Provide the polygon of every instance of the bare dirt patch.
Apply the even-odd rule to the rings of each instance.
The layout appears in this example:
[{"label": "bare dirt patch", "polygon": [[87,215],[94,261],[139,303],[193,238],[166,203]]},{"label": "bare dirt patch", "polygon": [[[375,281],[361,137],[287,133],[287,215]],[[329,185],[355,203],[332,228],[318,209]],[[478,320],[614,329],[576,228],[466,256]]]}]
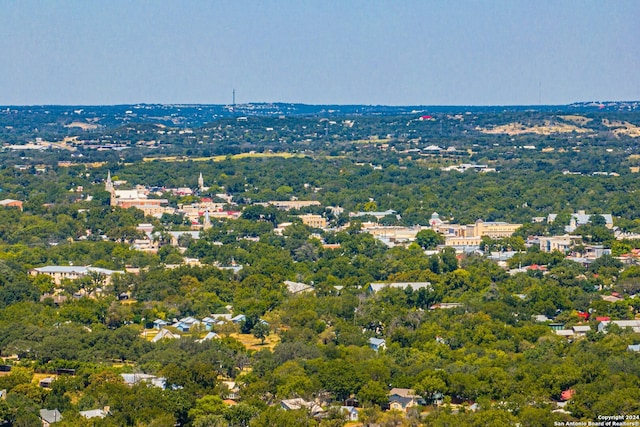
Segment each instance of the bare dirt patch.
[{"label": "bare dirt patch", "polygon": [[94,130],[98,128],[98,125],[95,124],[82,122],[75,121],[67,125],[64,126],[67,128],[80,128],[84,130]]},{"label": "bare dirt patch", "polygon": [[572,122],[580,126],[584,126],[593,120],[593,119],[577,115],[563,115],[558,117],[563,120]]},{"label": "bare dirt patch", "polygon": [[580,133],[588,133],[592,130],[566,123],[558,123],[547,120],[541,125],[528,126],[522,123],[517,122],[493,127],[494,128],[484,128],[478,127],[477,130],[486,134],[506,134],[511,136],[515,135],[530,134],[548,135],[560,133],[569,133],[573,132]]},{"label": "bare dirt patch", "polygon": [[616,121],[609,121],[607,118],[602,120],[603,125],[611,129],[612,133],[617,136],[624,135],[629,136],[635,138],[640,136],[640,127],[628,122]]}]

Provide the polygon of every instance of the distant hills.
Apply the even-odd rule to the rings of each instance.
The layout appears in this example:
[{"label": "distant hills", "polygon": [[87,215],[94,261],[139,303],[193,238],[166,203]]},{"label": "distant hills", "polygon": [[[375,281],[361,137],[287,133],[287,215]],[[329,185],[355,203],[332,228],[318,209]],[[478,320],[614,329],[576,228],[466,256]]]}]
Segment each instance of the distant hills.
[{"label": "distant hills", "polygon": [[437,113],[455,114],[474,113],[524,112],[583,113],[602,111],[632,112],[640,110],[640,101],[614,101],[610,102],[579,102],[567,105],[492,106],[396,106],[374,105],[315,105],[288,103],[253,103],[233,105],[177,104],[164,105],[160,104],[112,105],[98,106],[63,106],[57,105],[35,106],[0,106],[0,121],[4,124],[11,121],[13,116],[20,121],[28,117],[32,124],[40,122],[47,123],[53,118],[66,117],[70,122],[79,121],[87,123],[98,123],[103,126],[115,126],[131,123],[154,123],[172,126],[198,127],[217,119],[228,117],[259,116],[265,117],[298,116],[334,117],[339,116],[374,116],[413,115]]}]

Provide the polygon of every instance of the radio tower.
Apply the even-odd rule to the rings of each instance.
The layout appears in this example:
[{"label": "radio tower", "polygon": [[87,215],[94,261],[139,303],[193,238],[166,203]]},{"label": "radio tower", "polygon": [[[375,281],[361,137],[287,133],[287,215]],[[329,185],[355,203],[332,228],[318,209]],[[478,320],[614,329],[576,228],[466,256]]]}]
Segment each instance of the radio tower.
[{"label": "radio tower", "polygon": [[236,105],[235,96],[235,89],[233,89],[232,92],[232,104],[230,109],[229,110],[232,115],[235,115],[235,109]]}]

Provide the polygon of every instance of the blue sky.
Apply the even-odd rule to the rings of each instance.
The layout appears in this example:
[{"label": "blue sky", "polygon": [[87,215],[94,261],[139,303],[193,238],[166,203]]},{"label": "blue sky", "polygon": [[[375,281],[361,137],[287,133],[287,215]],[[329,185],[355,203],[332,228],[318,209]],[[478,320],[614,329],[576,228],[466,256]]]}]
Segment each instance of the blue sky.
[{"label": "blue sky", "polygon": [[579,101],[640,100],[640,0],[585,1],[575,0],[416,1],[338,0],[123,1],[5,0],[0,2],[0,105],[71,104],[186,103],[231,104],[233,88],[238,102],[296,102],[314,104],[455,105],[502,105],[563,104]]}]

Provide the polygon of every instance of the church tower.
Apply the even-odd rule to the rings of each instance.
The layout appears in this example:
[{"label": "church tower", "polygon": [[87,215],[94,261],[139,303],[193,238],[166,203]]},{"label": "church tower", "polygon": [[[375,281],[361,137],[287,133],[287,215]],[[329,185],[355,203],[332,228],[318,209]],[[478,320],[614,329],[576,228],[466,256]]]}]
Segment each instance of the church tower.
[{"label": "church tower", "polygon": [[210,229],[212,226],[210,216],[208,208],[205,212],[203,225],[203,229],[206,230]]},{"label": "church tower", "polygon": [[204,189],[204,181],[202,173],[200,172],[198,180],[198,187],[200,191],[203,191]]},{"label": "church tower", "polygon": [[113,185],[110,171],[108,171],[108,175],[105,184],[105,191],[112,193],[114,189]]},{"label": "church tower", "polygon": [[105,184],[105,191],[109,192],[111,197],[110,198],[110,205],[114,207],[117,203],[116,202],[116,194],[114,186],[112,180],[110,171],[108,171],[108,175]]}]

